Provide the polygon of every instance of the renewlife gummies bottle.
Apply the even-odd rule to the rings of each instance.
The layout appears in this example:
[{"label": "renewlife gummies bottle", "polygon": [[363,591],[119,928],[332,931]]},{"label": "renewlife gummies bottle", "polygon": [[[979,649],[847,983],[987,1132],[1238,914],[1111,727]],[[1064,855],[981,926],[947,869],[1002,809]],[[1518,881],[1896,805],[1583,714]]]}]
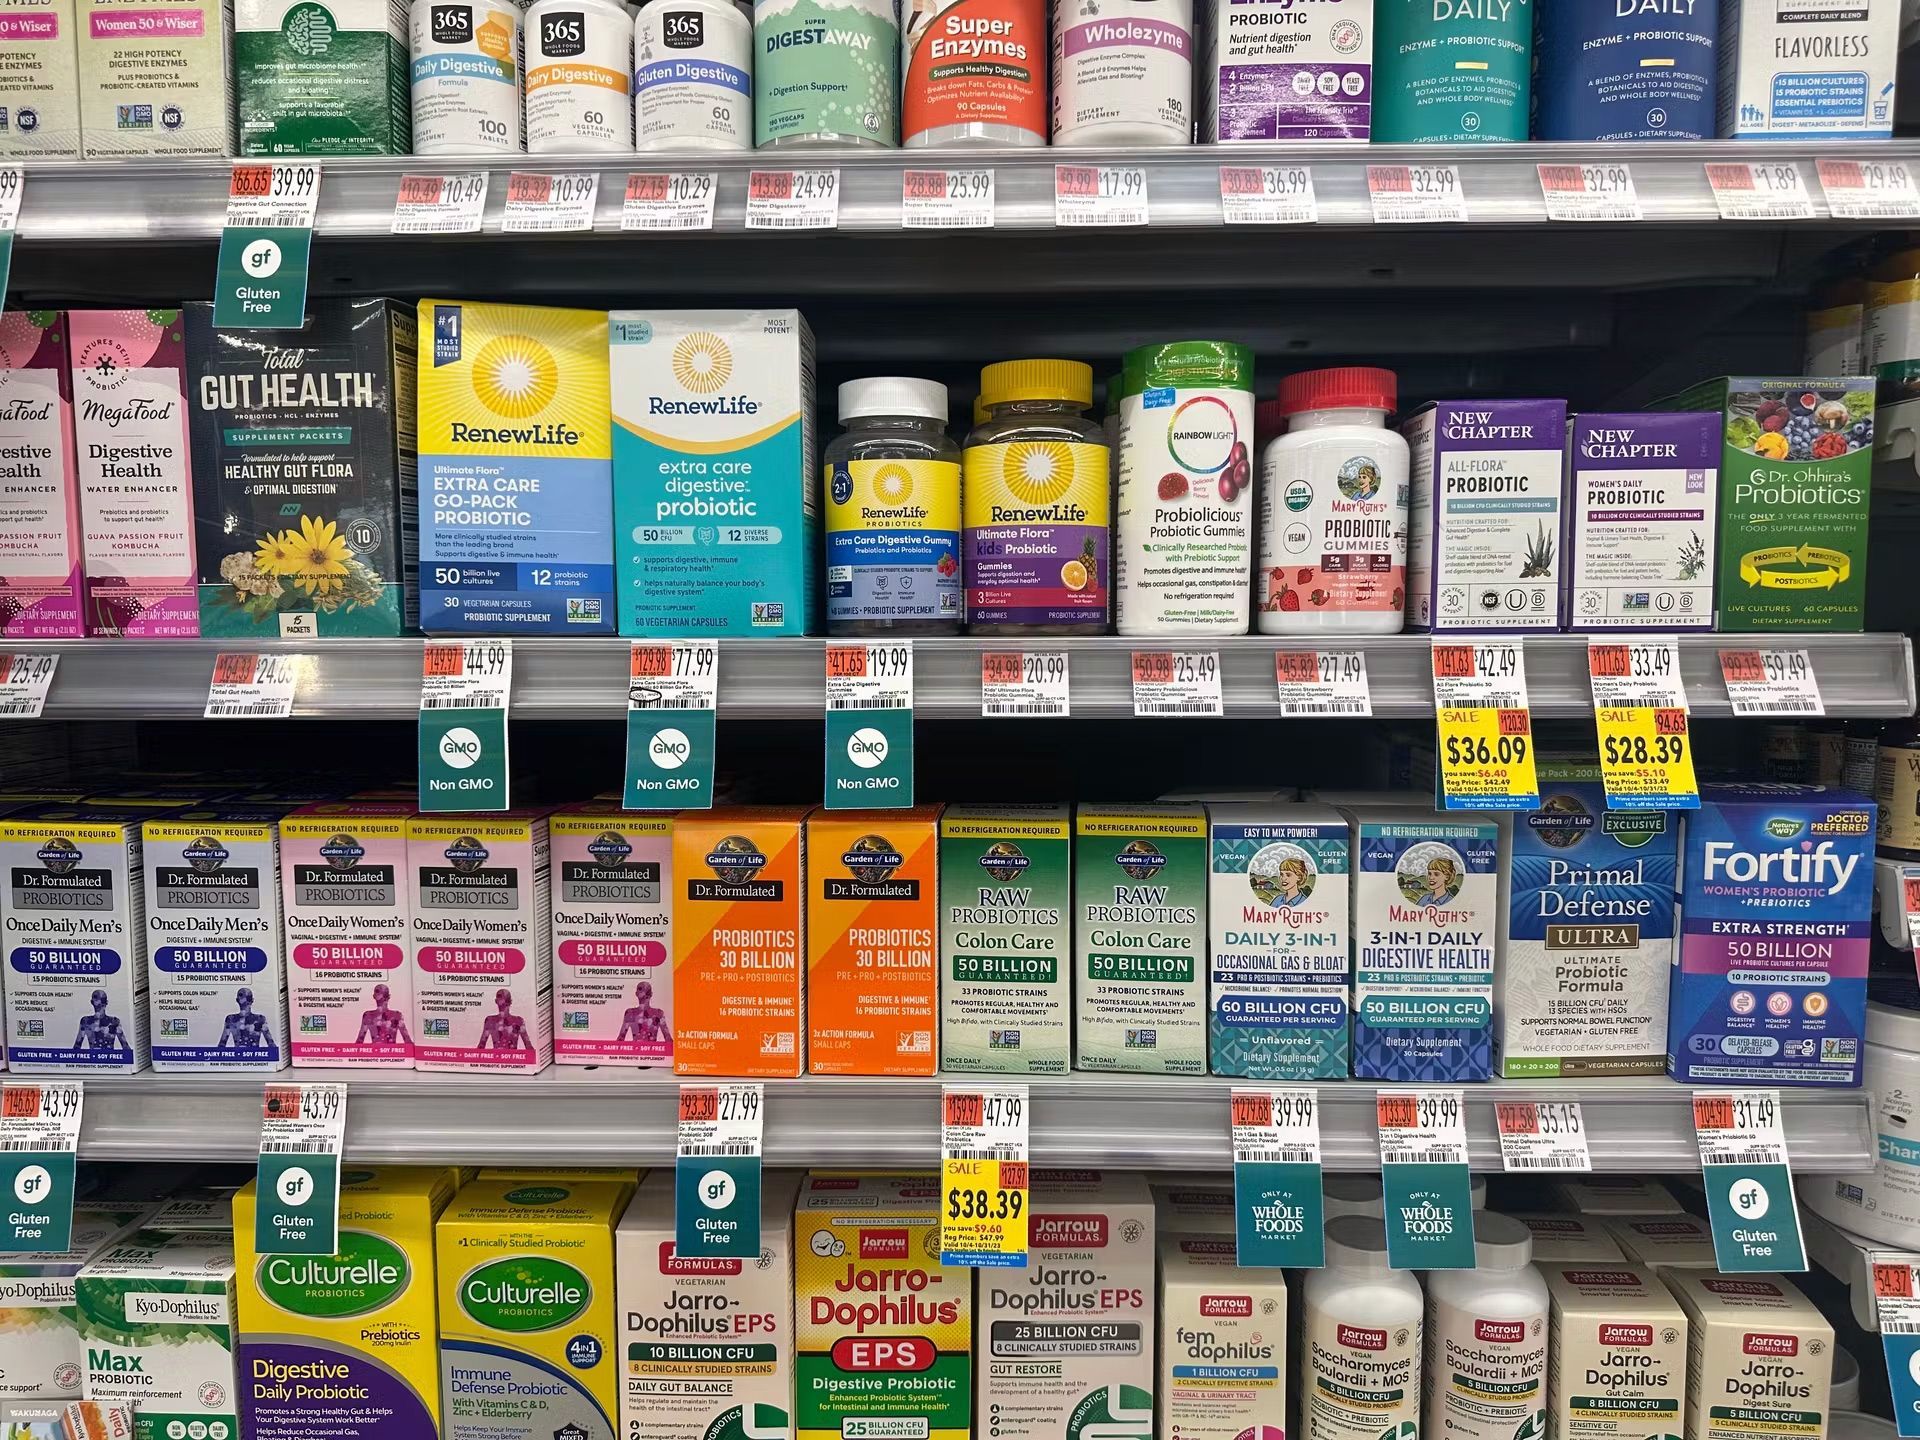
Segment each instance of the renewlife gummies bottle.
[{"label": "renewlife gummies bottle", "polygon": [[1259,506],[1259,570],[1257,630],[1265,634],[1396,634],[1403,628],[1409,492],[1407,441],[1385,423],[1396,402],[1397,376],[1391,371],[1363,366],[1300,372],[1281,381],[1278,404],[1286,432],[1264,448]]}]

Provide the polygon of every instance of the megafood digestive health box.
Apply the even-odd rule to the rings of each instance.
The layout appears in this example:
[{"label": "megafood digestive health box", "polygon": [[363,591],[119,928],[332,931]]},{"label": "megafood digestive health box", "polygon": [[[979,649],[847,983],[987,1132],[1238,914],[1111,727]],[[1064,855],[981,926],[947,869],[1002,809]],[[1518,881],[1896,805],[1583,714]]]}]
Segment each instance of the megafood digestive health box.
[{"label": "megafood digestive health box", "polygon": [[[83,636],[81,538],[65,317],[60,312],[8,310],[0,314],[0,636],[10,640],[76,638]],[[0,8],[0,66],[7,62],[6,11]],[[45,23],[68,26],[70,47],[71,12],[58,19],[50,9]],[[0,123],[0,153],[5,153],[5,129]]]}]

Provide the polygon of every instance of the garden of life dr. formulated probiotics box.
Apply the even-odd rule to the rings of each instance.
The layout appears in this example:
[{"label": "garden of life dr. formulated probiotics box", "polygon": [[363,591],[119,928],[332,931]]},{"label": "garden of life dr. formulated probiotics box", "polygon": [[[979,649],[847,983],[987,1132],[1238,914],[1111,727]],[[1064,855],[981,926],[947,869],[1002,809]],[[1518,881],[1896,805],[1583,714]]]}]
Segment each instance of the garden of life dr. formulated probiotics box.
[{"label": "garden of life dr. formulated probiotics box", "polygon": [[1673,1437],[1682,1434],[1687,1390],[1688,1325],[1686,1315],[1655,1274],[1616,1262],[1612,1264],[1538,1264],[1550,1295],[1547,1440],[1646,1440],[1650,1437]]},{"label": "garden of life dr. formulated probiotics box", "polygon": [[12,159],[80,159],[81,147],[75,0],[7,0],[0,4],[0,66],[8,78],[6,103],[0,106],[0,155]]},{"label": "garden of life dr. formulated probiotics box", "polygon": [[[8,310],[0,314],[0,636],[7,640],[77,638],[83,635],[81,539],[65,318],[60,312]],[[5,35],[6,9],[0,5],[0,38]],[[0,65],[5,63],[6,47],[0,39]]]},{"label": "garden of life dr. formulated probiotics box", "polygon": [[940,819],[941,989],[941,1066],[957,1073],[1065,1074],[1071,1062],[1073,934],[1071,882],[1071,811],[1064,805],[947,806]]},{"label": "garden of life dr. formulated probiotics box", "polygon": [[1075,1021],[1077,1068],[1090,1070],[1204,1074],[1207,1068],[1207,813],[1200,805],[1082,805],[1075,816],[1075,904],[1076,912]]},{"label": "garden of life dr. formulated probiotics box", "polygon": [[132,6],[125,0],[78,0],[78,43],[81,130],[86,160],[135,156],[224,156],[232,153],[232,111],[229,61],[233,0],[147,0]]},{"label": "garden of life dr. formulated probiotics box", "polygon": [[1285,1440],[1284,1418],[1287,1413],[1288,1290],[1283,1270],[1238,1266],[1232,1236],[1161,1232],[1159,1236],[1159,1363],[1155,1389],[1159,1434],[1173,1440]]},{"label": "garden of life dr. formulated probiotics box", "polygon": [[672,816],[623,811],[613,806],[576,808],[551,815],[554,1056],[556,1064],[670,1066],[673,1056],[671,937]]},{"label": "garden of life dr. formulated probiotics box", "polygon": [[1688,1358],[1684,1433],[1688,1440],[1816,1440],[1826,1434],[1834,1334],[1818,1310],[1783,1276],[1768,1274],[1722,1275],[1712,1270],[1671,1270],[1661,1276],[1688,1316]]}]

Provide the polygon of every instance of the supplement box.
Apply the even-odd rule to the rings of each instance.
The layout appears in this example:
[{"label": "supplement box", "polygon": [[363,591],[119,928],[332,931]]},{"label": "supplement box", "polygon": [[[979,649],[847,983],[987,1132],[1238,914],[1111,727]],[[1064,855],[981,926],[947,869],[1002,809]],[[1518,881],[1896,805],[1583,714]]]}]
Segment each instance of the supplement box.
[{"label": "supplement box", "polygon": [[902,1173],[879,1175],[810,1175],[802,1184],[794,1219],[797,1408],[795,1440],[841,1440],[845,1434],[910,1435],[923,1440],[969,1440],[972,1433],[973,1271],[939,1266],[940,1186],[936,1174]]},{"label": "supplement box", "polygon": [[1514,819],[1505,929],[1494,989],[1496,1073],[1506,1078],[1572,1078],[1664,1073],[1678,832],[1677,818],[1671,812],[1609,809],[1598,765],[1544,760],[1538,766],[1541,806]]},{"label": "supplement box", "polygon": [[[7,310],[0,314],[0,637],[7,639],[71,639],[83,636],[81,540],[66,323],[62,312]],[[14,25],[67,24],[70,46],[71,11],[53,9],[42,15],[13,15]],[[8,9],[0,3],[0,65],[5,64]],[[6,128],[0,124],[0,155],[5,153]]]},{"label": "supplement box", "polygon": [[185,313],[199,582],[199,624],[203,636],[256,638],[400,635],[418,624],[417,471],[415,448],[415,331],[407,309],[386,300],[315,301],[299,331],[215,329],[210,303],[189,304]]},{"label": "supplement box", "polygon": [[1203,106],[1202,139],[1213,142],[1368,140],[1371,128],[1374,27],[1374,0],[1341,0],[1300,9],[1293,0],[1216,0],[1207,7],[1211,18],[1206,71],[1201,83]]},{"label": "supplement box", "polygon": [[1686,1313],[1688,1349],[1685,1425],[1687,1440],[1787,1440],[1826,1433],[1834,1338],[1833,1329],[1807,1299],[1784,1276],[1765,1274],[1723,1276],[1712,1270],[1669,1270],[1659,1275]]},{"label": "supplement box", "polygon": [[[142,638],[190,638],[198,633],[193,498],[186,415],[184,330],[179,310],[69,311],[68,332],[88,636]],[[154,13],[163,19],[173,11],[165,6]]]},{"label": "supplement box", "polygon": [[1666,1215],[1614,1216],[1605,1221],[1607,1229],[1631,1262],[1655,1270],[1671,1268],[1696,1269],[1718,1269],[1711,1227],[1708,1222],[1690,1214]]},{"label": "supplement box", "polygon": [[1156,1222],[1161,1231],[1214,1236],[1233,1236],[1236,1231],[1235,1195],[1231,1185],[1208,1186],[1197,1181],[1169,1183],[1150,1180],[1150,1190],[1154,1201]]},{"label": "supplement box", "polygon": [[419,387],[421,627],[430,634],[607,634],[613,632],[613,545],[606,316],[598,311],[424,300],[419,303]]},{"label": "supplement box", "polygon": [[1624,1260],[1623,1252],[1603,1224],[1560,1212],[1515,1213],[1511,1216],[1526,1226],[1531,1234],[1533,1262],[1545,1276],[1550,1265],[1621,1264]]},{"label": "supplement box", "polygon": [[343,1170],[340,1179],[338,1250],[334,1255],[257,1255],[253,1243],[258,1193],[251,1182],[232,1201],[238,1280],[239,1351],[243,1385],[241,1405],[247,1433],[267,1440],[331,1421],[363,1440],[404,1440],[439,1433],[441,1406],[434,1248],[435,1224],[456,1191],[455,1176],[445,1167],[394,1166]]},{"label": "supplement box", "polygon": [[1291,1320],[1285,1274],[1281,1269],[1237,1266],[1234,1239],[1224,1236],[1162,1233],[1158,1236],[1160,1349],[1156,1385],[1158,1434],[1187,1440],[1283,1440],[1285,1432],[1276,1421],[1288,1413],[1287,1340]]},{"label": "supplement box", "polygon": [[233,76],[240,153],[247,156],[326,157],[410,154],[412,150],[408,7],[404,0],[330,0],[324,8],[314,0],[234,0]]},{"label": "supplement box", "polygon": [[277,828],[280,810],[223,809],[169,813],[142,825],[142,844],[149,952],[148,996],[152,1068],[159,1071],[279,1070],[287,1065],[287,988],[281,917],[282,886]]},{"label": "supplement box", "polygon": [[435,1225],[440,1335],[439,1360],[444,1440],[555,1440],[555,1436],[610,1440],[616,1433],[623,1358],[609,1347],[617,1325],[613,1229],[630,1195],[617,1181],[567,1183],[502,1179],[473,1181],[461,1189]]},{"label": "supplement box", "polygon": [[76,0],[82,143],[86,160],[135,156],[223,156],[233,154],[232,101],[228,60],[232,27],[232,0],[153,0],[131,7],[122,0]]},{"label": "supplement box", "polygon": [[83,1203],[74,1207],[69,1248],[63,1252],[31,1252],[0,1255],[0,1343],[8,1358],[0,1375],[0,1435],[13,1436],[6,1424],[25,1421],[25,1409],[45,1407],[80,1395],[84,1352],[75,1304],[76,1278],[80,1270],[122,1232],[133,1216],[90,1209]]},{"label": "supplement box", "polygon": [[1534,4],[1535,20],[1532,136],[1542,141],[1587,142],[1712,139],[1716,133],[1717,38],[1720,14],[1740,8],[1740,0],[1618,0],[1613,4]]},{"label": "supplement box", "polygon": [[414,1048],[406,826],[415,809],[409,804],[356,801],[314,804],[287,815],[279,825],[288,970],[291,1060],[295,1068],[412,1068]]},{"label": "supplement box", "polygon": [[920,806],[904,811],[813,811],[807,820],[807,965],[808,1072],[813,1074],[932,1075],[937,1068],[935,1040],[940,1014],[937,954],[940,919],[937,879],[939,806]]},{"label": "supplement box", "polygon": [[1558,1440],[1643,1440],[1650,1436],[1679,1436],[1682,1432],[1688,1384],[1688,1322],[1685,1314],[1655,1274],[1618,1263],[1572,1266],[1542,1263],[1535,1259],[1550,1296],[1546,1434]]},{"label": "supplement box", "polygon": [[1769,631],[1859,631],[1863,626],[1876,384],[1871,376],[1808,379],[1739,377],[1710,380],[1662,403],[1670,409],[1716,412],[1722,423],[1717,571],[1718,629],[1730,633]]},{"label": "supplement box", "polygon": [[1721,137],[1748,139],[1885,139],[1891,135],[1895,105],[1895,81],[1901,19],[1899,0],[1868,0],[1837,6],[1829,0],[1774,0],[1758,6],[1734,0],[1720,0],[1718,132]]},{"label": "supplement box", "polygon": [[820,511],[815,482],[814,343],[805,319],[793,310],[674,312],[619,310],[610,315],[614,496],[620,633],[650,637],[802,636],[817,626]]},{"label": "supplement box", "polygon": [[1859,1086],[1871,925],[1875,803],[1847,791],[1784,783],[1702,784],[1700,808],[1684,819],[1678,914],[1679,951],[1671,975],[1669,1073],[1684,1083],[1763,1082],[1770,1085]]},{"label": "supplement box", "polygon": [[1663,632],[1713,628],[1720,448],[1718,416],[1701,412],[1582,414],[1572,419],[1564,548],[1567,627],[1577,633],[1657,627]]},{"label": "supplement box", "polygon": [[130,1074],[145,1068],[148,1060],[147,941],[140,834],[145,814],[139,810],[53,805],[29,808],[0,820],[0,945],[7,957],[4,993],[6,1049],[12,1070],[30,1074]]},{"label": "supplement box", "polygon": [[1202,805],[1082,805],[1076,810],[1074,883],[1076,916],[1075,1031],[1076,1069],[1205,1075],[1207,1069],[1207,814]]},{"label": "supplement box", "polygon": [[0,155],[10,159],[79,160],[81,153],[76,0],[5,0],[0,5],[0,68],[8,77],[6,104],[0,106]]},{"label": "supplement box", "polygon": [[1349,1011],[1351,920],[1351,828],[1345,816],[1328,805],[1225,803],[1209,804],[1209,1052],[1211,1073],[1274,1080],[1345,1079],[1349,1072]]},{"label": "supplement box", "polygon": [[553,1039],[556,1064],[669,1066],[673,1058],[671,936],[672,816],[623,811],[612,805],[560,811],[548,818],[552,856]]},{"label": "supplement box", "polygon": [[801,1177],[790,1172],[765,1172],[761,1200],[761,1254],[756,1261],[712,1256],[678,1257],[675,1246],[675,1176],[670,1169],[649,1175],[627,1206],[614,1235],[620,1319],[617,1341],[621,1372],[620,1433],[630,1440],[706,1440],[718,1436],[789,1436],[794,1423],[794,1203]]},{"label": "supplement box", "polygon": [[949,805],[941,816],[939,879],[942,923],[940,940],[941,1068],[956,1073],[1064,1074],[1071,1066],[1072,982],[1071,812],[1065,805]]},{"label": "supplement box", "polygon": [[546,812],[524,810],[491,815],[413,816],[407,823],[415,1069],[448,1071],[479,1070],[531,1073],[546,1067],[551,1058],[552,951],[549,930],[549,837]]},{"label": "supplement box", "polygon": [[1002,1440],[1051,1440],[1064,1435],[1137,1433],[1152,1427],[1154,1406],[1156,1262],[1153,1201],[1143,1177],[1115,1172],[1036,1169],[1032,1175],[1028,1229],[1029,1259],[1026,1268],[982,1269],[978,1285],[977,1413],[992,1417]]},{"label": "supplement box", "polygon": [[1553,631],[1561,628],[1561,581],[1566,427],[1564,400],[1441,400],[1416,411],[1400,427],[1411,448],[1407,627],[1417,632]]},{"label": "supplement box", "polygon": [[673,990],[678,999],[674,1069],[680,1075],[781,1079],[801,1075],[806,1027],[804,956],[807,932],[805,807],[724,808],[679,814],[673,831]]},{"label": "supplement box", "polygon": [[1554,1180],[1549,1187],[1553,1203],[1563,1212],[1604,1218],[1619,1215],[1679,1215],[1687,1213],[1668,1187],[1658,1181],[1619,1176],[1590,1174],[1578,1180]]}]

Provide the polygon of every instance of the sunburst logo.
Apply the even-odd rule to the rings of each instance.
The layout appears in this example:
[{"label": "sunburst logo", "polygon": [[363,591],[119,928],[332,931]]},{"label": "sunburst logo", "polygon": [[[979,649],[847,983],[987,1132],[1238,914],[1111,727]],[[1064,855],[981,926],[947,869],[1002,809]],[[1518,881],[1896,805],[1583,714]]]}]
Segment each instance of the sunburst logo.
[{"label": "sunburst logo", "polygon": [[681,338],[673,348],[671,364],[675,378],[684,389],[696,394],[711,394],[722,388],[730,378],[733,362],[730,348],[722,338],[710,332],[692,332]]},{"label": "sunburst logo", "polygon": [[504,418],[523,419],[539,414],[555,399],[559,384],[559,365],[549,349],[538,341],[522,334],[507,334],[489,341],[476,355],[472,370],[472,385],[477,398],[488,410]]},{"label": "sunburst logo", "polygon": [[895,464],[885,464],[874,474],[873,485],[876,499],[882,504],[888,506],[903,506],[912,498],[914,486],[911,474],[906,467]]},{"label": "sunburst logo", "polygon": [[1065,495],[1073,480],[1073,457],[1069,444],[1059,441],[1015,442],[1008,445],[1003,461],[1003,482],[1021,502],[1031,505],[1045,505],[1059,500]]}]

